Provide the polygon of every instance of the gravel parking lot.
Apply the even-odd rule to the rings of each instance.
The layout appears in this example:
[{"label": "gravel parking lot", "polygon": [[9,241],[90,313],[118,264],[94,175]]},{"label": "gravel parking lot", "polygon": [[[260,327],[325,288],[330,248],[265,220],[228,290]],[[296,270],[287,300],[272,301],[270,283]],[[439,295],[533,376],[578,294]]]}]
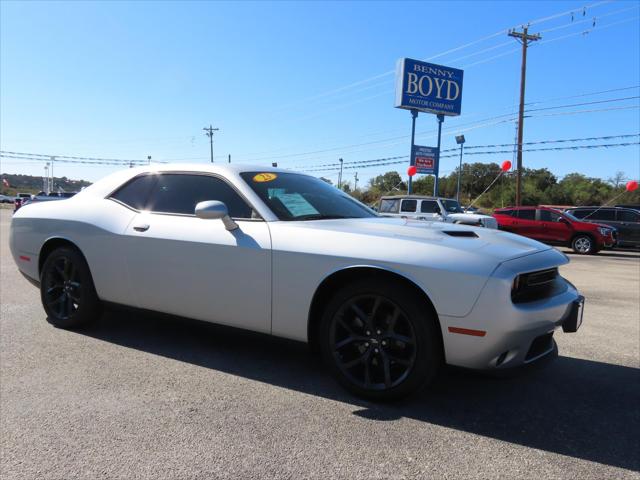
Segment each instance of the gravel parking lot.
[{"label": "gravel parking lot", "polygon": [[609,251],[590,257],[573,256],[562,273],[587,296],[584,324],[577,334],[558,333],[559,357],[511,378],[492,378],[468,372],[450,371],[431,389],[407,401],[386,406],[365,402],[348,395],[330,379],[319,362],[300,344],[201,323],[121,311],[109,311],[89,329],[77,332],[55,329],[46,322],[37,291],[18,272],[7,249],[11,211],[1,209],[0,432],[0,475],[1,479],[144,478],[183,479],[204,478],[640,478],[640,253]]}]

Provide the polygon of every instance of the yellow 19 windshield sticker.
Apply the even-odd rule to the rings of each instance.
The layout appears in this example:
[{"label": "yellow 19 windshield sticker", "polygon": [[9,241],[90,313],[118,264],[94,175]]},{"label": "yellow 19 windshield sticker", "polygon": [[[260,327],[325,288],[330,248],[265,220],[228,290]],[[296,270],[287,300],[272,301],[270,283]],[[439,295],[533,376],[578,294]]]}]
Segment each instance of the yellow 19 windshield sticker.
[{"label": "yellow 19 windshield sticker", "polygon": [[269,182],[274,180],[277,178],[277,174],[273,173],[258,173],[260,174],[256,174],[253,178],[253,181],[258,183]]}]

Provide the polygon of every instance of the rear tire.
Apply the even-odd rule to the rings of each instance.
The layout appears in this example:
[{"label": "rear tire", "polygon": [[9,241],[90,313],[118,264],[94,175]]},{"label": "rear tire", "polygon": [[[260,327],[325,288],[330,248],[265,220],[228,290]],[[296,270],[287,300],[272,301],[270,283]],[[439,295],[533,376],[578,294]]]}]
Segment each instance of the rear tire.
[{"label": "rear tire", "polygon": [[594,240],[588,235],[577,235],[572,241],[571,245],[574,252],[583,255],[592,254],[596,253],[596,246]]},{"label": "rear tire", "polygon": [[70,329],[86,325],[100,314],[101,304],[97,296],[89,268],[84,258],[77,250],[67,247],[62,247],[53,251],[46,259],[42,268],[40,279],[41,300],[48,317],[47,321],[56,327]]},{"label": "rear tire", "polygon": [[440,333],[432,309],[417,295],[401,286],[383,282],[363,279],[355,282],[338,291],[326,308],[320,324],[320,345],[323,359],[335,379],[348,390],[358,396],[380,401],[394,400],[411,394],[430,383],[438,373],[443,359]]}]

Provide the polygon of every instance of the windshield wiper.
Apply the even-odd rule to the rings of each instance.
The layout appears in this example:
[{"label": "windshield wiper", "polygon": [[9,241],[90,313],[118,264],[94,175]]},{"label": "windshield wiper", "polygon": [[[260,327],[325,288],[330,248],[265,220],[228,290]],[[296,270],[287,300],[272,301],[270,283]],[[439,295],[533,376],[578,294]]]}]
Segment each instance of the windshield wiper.
[{"label": "windshield wiper", "polygon": [[293,220],[299,221],[300,220],[316,220],[335,219],[356,218],[358,217],[347,216],[335,215],[313,214],[307,214],[309,215],[305,215],[298,217],[293,218]]}]

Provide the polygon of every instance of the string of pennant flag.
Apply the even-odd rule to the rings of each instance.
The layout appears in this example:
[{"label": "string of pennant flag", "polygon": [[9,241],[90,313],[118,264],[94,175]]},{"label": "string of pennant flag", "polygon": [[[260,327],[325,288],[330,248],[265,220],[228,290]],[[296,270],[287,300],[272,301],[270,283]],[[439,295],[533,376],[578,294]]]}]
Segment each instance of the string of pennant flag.
[{"label": "string of pennant flag", "polygon": [[[592,137],[550,140],[546,140],[527,142],[522,143],[527,146],[560,143],[568,143],[592,141],[633,138],[640,137],[640,133],[635,134],[627,134]],[[478,149],[511,147],[512,149],[518,144],[510,143],[504,144],[489,144],[464,147],[465,153],[469,150]],[[333,162],[329,163],[294,167],[291,168],[298,169],[312,170],[325,167],[340,167],[340,162]],[[344,167],[345,166],[357,163],[378,161],[376,160],[351,161],[343,162]],[[459,148],[458,147],[441,150],[441,153],[459,152]],[[395,157],[390,157],[386,159],[406,158],[406,155]],[[448,158],[442,155],[440,158]]]},{"label": "string of pennant flag", "polygon": [[[523,152],[558,151],[567,150],[595,149],[604,148],[629,147],[635,145],[640,145],[640,141],[634,142],[625,142],[590,145],[580,145],[557,147],[549,147],[529,149],[523,149]],[[399,156],[368,160],[351,162],[348,164],[344,164],[343,169],[365,168],[406,163],[409,157],[407,154]],[[478,151],[465,153],[467,155],[484,155],[513,153],[513,149],[507,150]],[[330,167],[314,168],[305,169],[305,171],[310,172],[332,171],[340,168],[339,164]],[[441,155],[440,159],[457,157],[457,153],[448,155]]]}]

